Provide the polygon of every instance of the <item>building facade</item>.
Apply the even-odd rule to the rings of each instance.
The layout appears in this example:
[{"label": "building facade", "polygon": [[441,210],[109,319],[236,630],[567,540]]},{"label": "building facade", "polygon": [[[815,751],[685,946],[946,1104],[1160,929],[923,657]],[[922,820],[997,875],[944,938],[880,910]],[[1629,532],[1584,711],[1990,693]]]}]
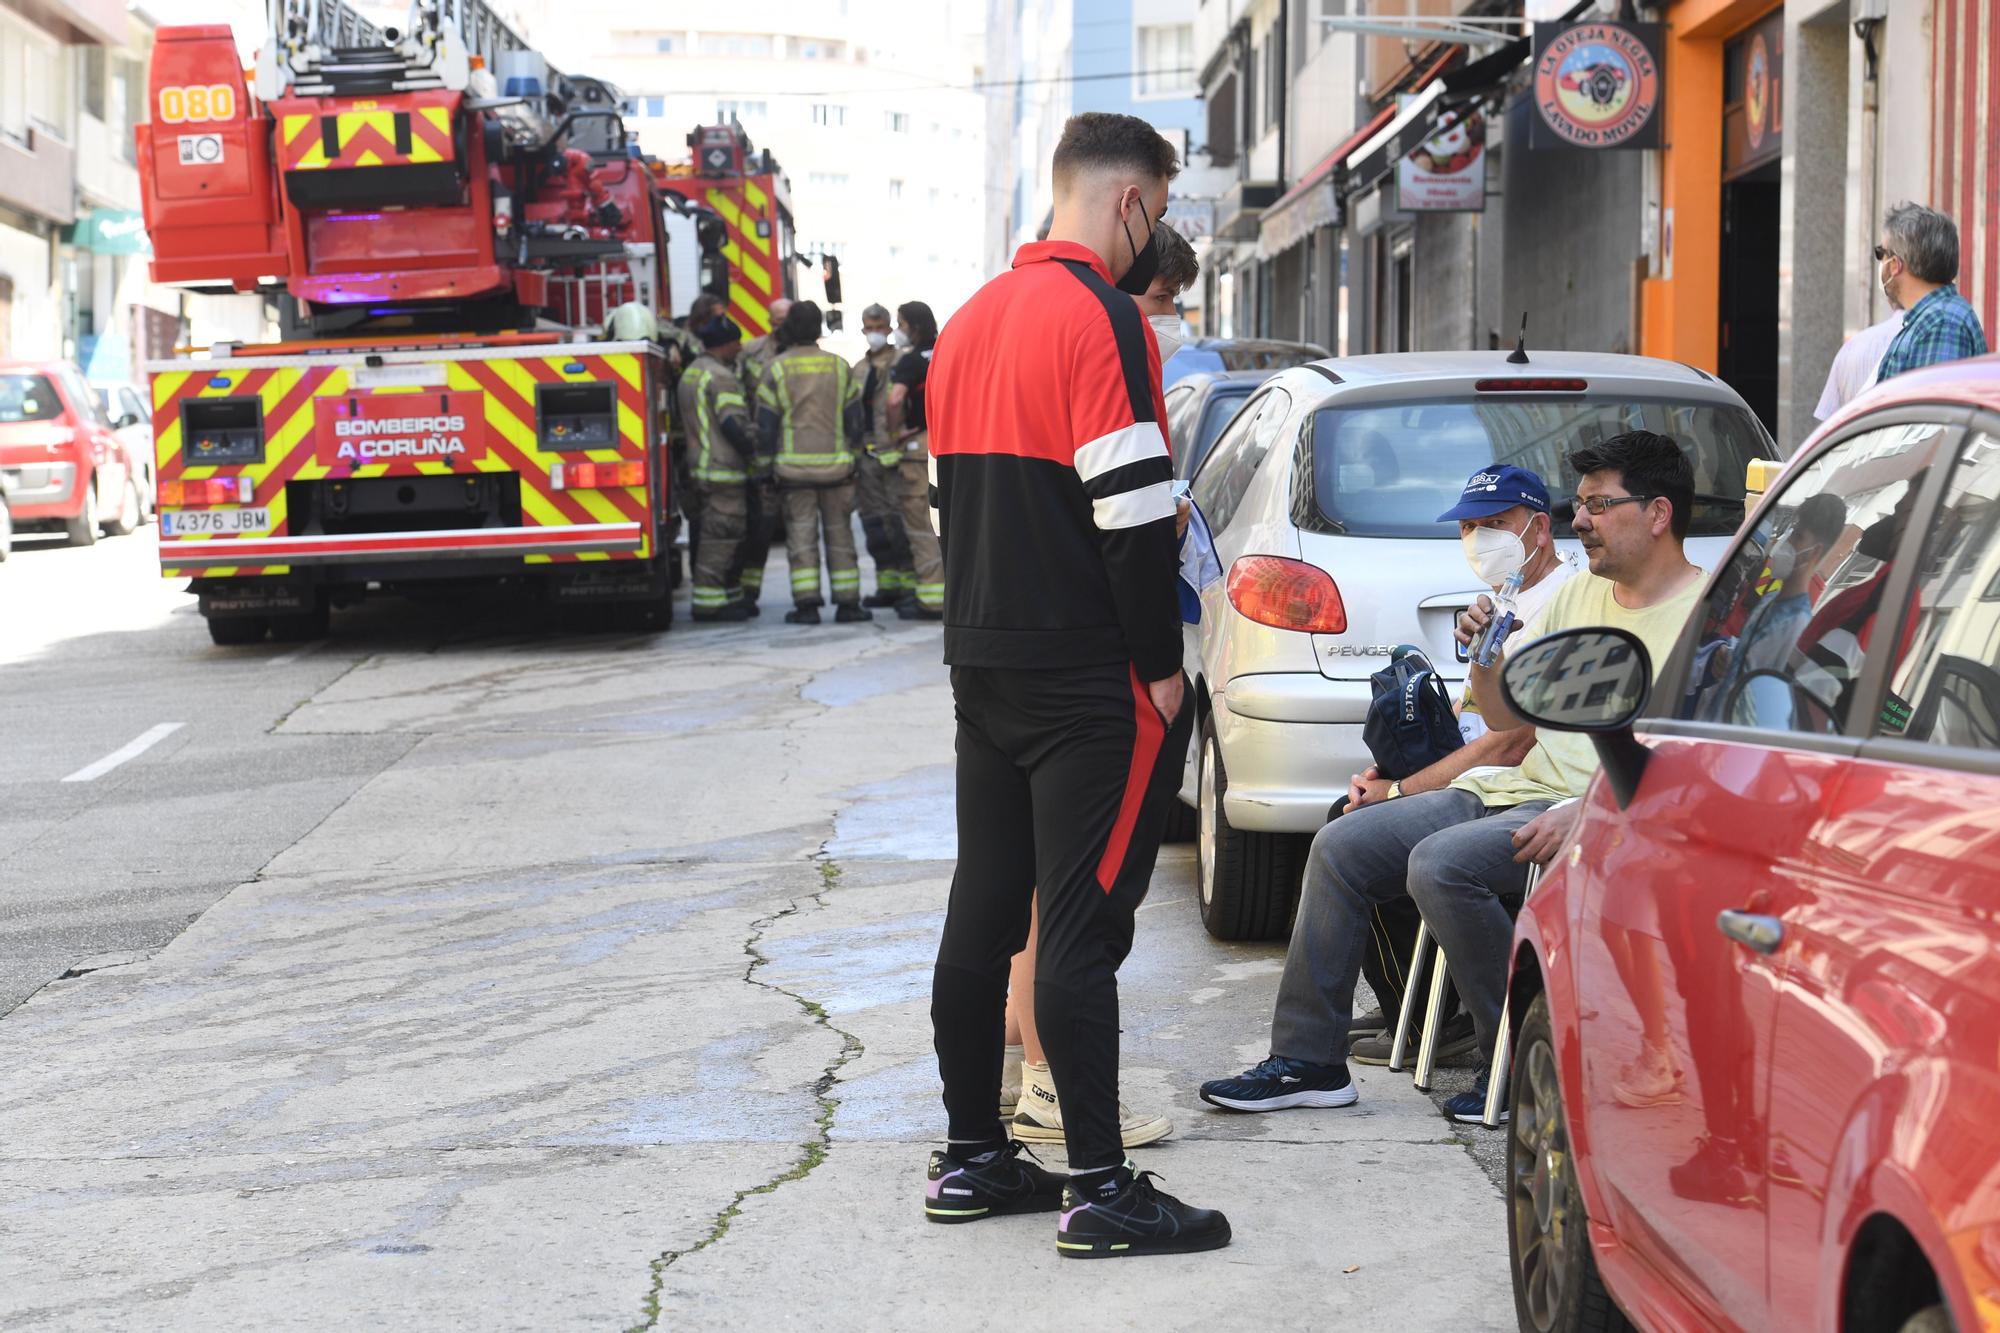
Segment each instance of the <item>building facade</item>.
[{"label": "building facade", "polygon": [[[627,96],[627,119],[645,152],[670,162],[687,160],[686,136],[696,126],[739,121],[757,148],[773,152],[789,180],[801,255],[838,257],[849,321],[868,302],[927,301],[942,319],[979,285],[984,276],[986,103],[980,85],[984,57],[983,8],[974,0],[911,7],[888,0],[781,0],[731,11],[726,28],[713,4],[670,0],[638,10],[604,0],[532,0],[521,9],[528,35],[557,67],[607,79]],[[820,293],[817,263],[799,275],[799,291],[817,299]]]}]

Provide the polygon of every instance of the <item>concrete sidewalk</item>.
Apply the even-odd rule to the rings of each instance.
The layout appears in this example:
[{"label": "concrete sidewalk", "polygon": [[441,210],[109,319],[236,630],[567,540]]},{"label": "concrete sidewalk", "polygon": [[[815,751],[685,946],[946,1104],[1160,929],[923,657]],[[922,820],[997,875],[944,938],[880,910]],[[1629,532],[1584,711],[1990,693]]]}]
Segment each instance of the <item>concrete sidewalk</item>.
[{"label": "concrete sidewalk", "polygon": [[951,867],[949,701],[934,628],[890,623],[865,628],[683,627],[658,640],[493,640],[365,660],[285,718],[282,734],[404,735],[409,751],[150,960],[51,985],[0,1022],[0,1328],[998,1327],[1057,1318],[1091,1327],[1206,1328],[1252,1309],[1263,1327],[1510,1328],[1502,1201],[1447,1124],[1403,1076],[1364,1071],[1352,1110],[1233,1118],[1199,1108],[1193,1085],[1262,1058],[1278,948],[1218,946],[1199,929],[1187,850],[1165,853],[1125,974],[1125,1098],[1174,1116],[1175,1139],[1138,1155],[1173,1193],[1229,1211],[1238,1240],[1219,1254],[1104,1264],[1060,1263],[1047,1217],[933,1228],[918,1207],[926,1151],[942,1130],[927,1014],[930,963]]}]

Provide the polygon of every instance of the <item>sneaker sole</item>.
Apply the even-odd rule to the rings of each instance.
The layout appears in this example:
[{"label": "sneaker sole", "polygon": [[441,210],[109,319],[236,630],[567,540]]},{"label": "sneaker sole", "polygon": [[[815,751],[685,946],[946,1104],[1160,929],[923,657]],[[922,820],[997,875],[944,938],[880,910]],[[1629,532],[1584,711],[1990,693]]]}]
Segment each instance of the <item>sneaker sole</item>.
[{"label": "sneaker sole", "polygon": [[[1121,1130],[1122,1146],[1129,1149],[1148,1145],[1169,1138],[1173,1131],[1172,1122],[1165,1117],[1156,1117],[1135,1128]],[[1018,1141],[1044,1143],[1066,1143],[1065,1131],[1059,1127],[1051,1127],[1032,1120],[1024,1120],[1017,1116],[1010,1125],[1012,1136]]]},{"label": "sneaker sole", "polygon": [[1060,1211],[1061,1201],[1059,1197],[1034,1196],[1024,1201],[972,1208],[950,1209],[935,1206],[927,1201],[925,1208],[926,1219],[932,1223],[946,1225],[964,1224],[990,1217],[1055,1212]]},{"label": "sneaker sole", "polygon": [[1226,1222],[1220,1230],[1193,1237],[1176,1237],[1158,1240],[1139,1239],[1115,1240],[1109,1238],[1088,1242],[1057,1239],[1057,1252],[1060,1257],[1072,1259],[1101,1259],[1204,1252],[1223,1248],[1231,1243],[1232,1233]]},{"label": "sneaker sole", "polygon": [[[1484,1128],[1483,1111],[1469,1115],[1462,1115],[1446,1112],[1444,1117],[1450,1122]],[[1497,1117],[1496,1127],[1508,1125],[1510,1119],[1509,1111],[1503,1106]]]},{"label": "sneaker sole", "polygon": [[1344,1088],[1329,1090],[1306,1090],[1254,1101],[1224,1097],[1203,1092],[1199,1094],[1204,1101],[1222,1108],[1244,1112],[1258,1112],[1297,1108],[1340,1108],[1352,1105],[1358,1100],[1358,1090],[1351,1084]]}]

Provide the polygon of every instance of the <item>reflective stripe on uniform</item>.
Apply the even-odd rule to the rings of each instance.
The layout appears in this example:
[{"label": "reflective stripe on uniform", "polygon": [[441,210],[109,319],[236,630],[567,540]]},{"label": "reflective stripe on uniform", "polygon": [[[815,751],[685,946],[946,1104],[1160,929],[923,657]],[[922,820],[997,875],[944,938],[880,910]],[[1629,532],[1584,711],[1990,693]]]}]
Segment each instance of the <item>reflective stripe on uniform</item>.
[{"label": "reflective stripe on uniform", "polygon": [[[838,466],[852,463],[854,454],[845,441],[843,417],[847,404],[856,397],[852,373],[846,362],[829,353],[785,354],[773,359],[760,375],[757,393],[760,406],[772,409],[782,422],[777,464],[809,468]],[[808,439],[802,443],[798,437],[794,407],[795,385],[800,392],[807,388],[806,381],[831,375],[836,393],[830,451],[807,452],[824,441]]]}]

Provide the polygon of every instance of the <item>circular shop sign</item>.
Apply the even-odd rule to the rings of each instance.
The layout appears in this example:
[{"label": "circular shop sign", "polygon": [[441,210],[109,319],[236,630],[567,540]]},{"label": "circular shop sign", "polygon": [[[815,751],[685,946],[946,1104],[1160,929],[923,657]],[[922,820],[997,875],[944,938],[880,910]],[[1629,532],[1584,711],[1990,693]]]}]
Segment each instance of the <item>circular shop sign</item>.
[{"label": "circular shop sign", "polygon": [[1658,68],[1642,40],[1619,24],[1596,23],[1575,25],[1558,33],[1541,55],[1535,71],[1535,95],[1544,123],[1563,140],[1585,147],[1611,147],[1630,139],[1649,123],[1660,101]]},{"label": "circular shop sign", "polygon": [[1746,65],[1745,115],[1749,145],[1752,151],[1759,149],[1766,138],[1770,63],[1765,37],[1760,33],[1753,39]]}]

